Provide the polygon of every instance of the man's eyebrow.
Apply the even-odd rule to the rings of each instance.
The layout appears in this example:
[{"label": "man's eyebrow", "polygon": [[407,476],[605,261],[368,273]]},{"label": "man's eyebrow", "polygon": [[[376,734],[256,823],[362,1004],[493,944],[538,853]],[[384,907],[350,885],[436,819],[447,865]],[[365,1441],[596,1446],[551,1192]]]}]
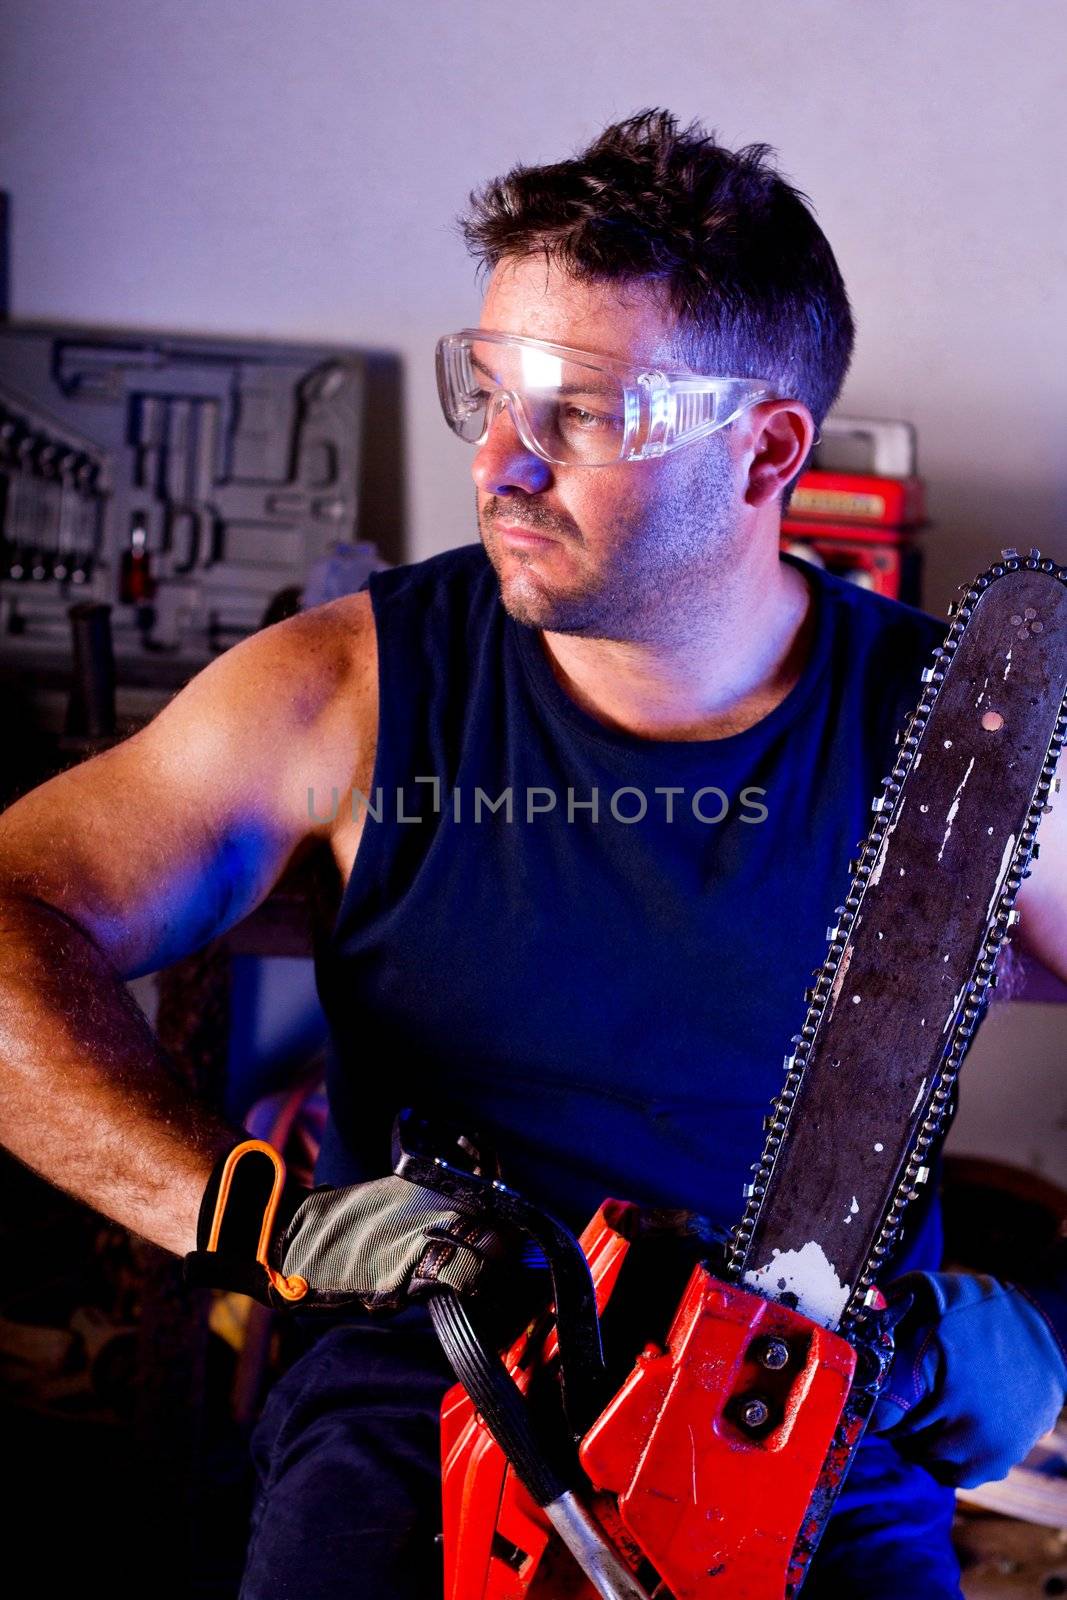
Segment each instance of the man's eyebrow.
[{"label": "man's eyebrow", "polygon": [[[554,391],[559,394],[565,396],[578,394],[583,395],[595,394],[610,395],[618,393],[619,385],[608,380],[599,385],[595,382],[562,386]],[[494,382],[498,381],[490,368],[471,350],[470,359],[473,368]]]}]

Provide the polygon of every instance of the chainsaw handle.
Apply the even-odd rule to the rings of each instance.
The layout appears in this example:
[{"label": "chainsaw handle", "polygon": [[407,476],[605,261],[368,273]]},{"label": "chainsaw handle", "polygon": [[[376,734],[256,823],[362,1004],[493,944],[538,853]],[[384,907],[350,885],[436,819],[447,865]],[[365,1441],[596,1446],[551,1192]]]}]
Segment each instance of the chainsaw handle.
[{"label": "chainsaw handle", "polygon": [[[561,1390],[565,1414],[575,1441],[583,1437],[610,1397],[595,1292],[589,1266],[578,1240],[566,1226],[488,1173],[498,1170],[493,1162],[484,1162],[468,1141],[455,1139],[407,1110],[396,1116],[393,1132],[394,1174],[448,1197],[462,1210],[515,1228],[532,1238],[543,1251],[551,1274],[559,1354]],[[445,1158],[435,1149],[446,1142],[466,1167]]]}]

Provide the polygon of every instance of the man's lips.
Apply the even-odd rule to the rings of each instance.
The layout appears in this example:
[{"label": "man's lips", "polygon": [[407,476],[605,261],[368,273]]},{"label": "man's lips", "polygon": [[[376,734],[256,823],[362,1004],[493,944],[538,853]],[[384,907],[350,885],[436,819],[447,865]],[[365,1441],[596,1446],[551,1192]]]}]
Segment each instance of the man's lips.
[{"label": "man's lips", "polygon": [[499,523],[494,525],[499,536],[508,542],[527,547],[534,548],[558,542],[555,538],[518,525]]}]

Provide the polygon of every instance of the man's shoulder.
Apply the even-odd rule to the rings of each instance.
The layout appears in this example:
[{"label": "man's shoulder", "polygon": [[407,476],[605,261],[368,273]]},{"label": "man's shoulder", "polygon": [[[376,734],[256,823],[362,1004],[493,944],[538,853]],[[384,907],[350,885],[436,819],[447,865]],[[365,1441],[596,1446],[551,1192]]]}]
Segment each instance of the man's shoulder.
[{"label": "man's shoulder", "polygon": [[809,563],[807,569],[826,613],[824,635],[830,646],[835,672],[853,677],[858,673],[870,677],[872,689],[903,681],[910,685],[944,639],[949,623],[917,607],[871,590]]},{"label": "man's shoulder", "polygon": [[943,639],[948,625],[946,619],[937,617],[918,607],[878,592],[808,562],[807,568],[825,600],[837,614],[837,621],[857,638],[865,638],[874,641],[887,637],[903,640],[910,638],[933,647]]},{"label": "man's shoulder", "polygon": [[848,724],[859,724],[875,765],[884,765],[889,744],[919,700],[923,670],[932,664],[934,650],[942,643],[949,624],[917,607],[880,594],[811,564],[805,566],[821,607],[818,650],[825,705]]}]

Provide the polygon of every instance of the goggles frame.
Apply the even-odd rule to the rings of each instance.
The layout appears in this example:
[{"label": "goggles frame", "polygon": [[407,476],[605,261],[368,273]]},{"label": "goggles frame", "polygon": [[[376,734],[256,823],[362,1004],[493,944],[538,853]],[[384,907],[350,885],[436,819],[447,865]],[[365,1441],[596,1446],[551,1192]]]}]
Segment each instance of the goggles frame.
[{"label": "goggles frame", "polygon": [[[766,380],[734,377],[716,377],[645,366],[526,336],[468,328],[438,339],[435,355],[439,399],[448,425],[463,441],[481,446],[485,442],[496,410],[505,403],[524,446],[542,459],[556,465],[597,467],[656,458],[722,430],[758,401],[782,397]],[[464,421],[474,417],[479,409],[469,403],[464,417],[461,395],[471,389],[462,376],[462,368],[470,366],[469,346],[474,343],[488,343],[529,350],[620,379],[623,398],[623,432],[618,452],[604,461],[586,461],[551,454],[536,436],[521,390],[498,383],[485,403],[480,435],[474,438],[464,431]]]}]

